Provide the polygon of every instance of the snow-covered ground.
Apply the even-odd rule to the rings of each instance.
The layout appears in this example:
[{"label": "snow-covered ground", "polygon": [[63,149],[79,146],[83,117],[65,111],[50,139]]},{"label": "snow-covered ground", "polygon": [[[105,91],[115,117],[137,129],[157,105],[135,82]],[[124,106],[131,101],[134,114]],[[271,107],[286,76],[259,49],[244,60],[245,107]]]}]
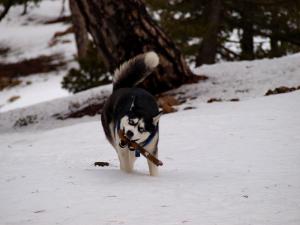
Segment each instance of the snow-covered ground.
[{"label": "snow-covered ground", "polygon": [[[79,123],[55,129],[40,131],[31,130],[0,135],[0,168],[2,176],[0,182],[0,224],[73,224],[150,224],[225,224],[296,225],[300,224],[300,112],[300,90],[291,93],[248,100],[236,103],[230,102],[211,104],[200,103],[196,109],[166,115],[161,118],[160,150],[159,158],[165,163],[160,169],[160,177],[151,177],[147,175],[147,167],[145,159],[141,158],[137,161],[135,174],[127,174],[119,171],[117,156],[112,148],[105,139],[99,120]],[[93,161],[109,161],[112,165],[107,168],[93,167]]]},{"label": "snow-covered ground", "polygon": [[[209,75],[209,80],[197,84],[185,85],[172,92],[187,96],[188,101],[178,108],[182,109],[191,106],[195,109],[165,115],[161,118],[160,129],[159,157],[164,163],[158,177],[149,177],[146,161],[143,157],[137,160],[135,173],[131,174],[122,173],[118,168],[117,155],[105,139],[101,126],[99,116],[62,121],[54,119],[53,114],[68,112],[73,104],[82,104],[110,93],[110,85],[89,90],[72,96],[59,86],[66,69],[56,73],[42,74],[23,78],[25,82],[32,81],[32,85],[23,85],[0,91],[0,224],[19,225],[47,224],[78,225],[148,224],[169,225],[177,224],[234,225],[300,225],[300,90],[285,94],[263,97],[267,90],[281,86],[296,87],[300,86],[300,53],[281,58],[216,64],[194,69],[195,73]],[[58,18],[61,7],[61,1],[43,0],[39,8],[33,8],[23,20],[17,20],[22,11],[22,7],[14,7],[6,19],[0,23],[0,42],[12,47],[12,51],[8,57],[0,58],[1,62],[13,62],[26,58],[46,54],[63,53],[66,60],[72,61],[75,52],[74,37],[70,34],[62,38],[70,43],[61,43],[53,47],[49,47],[49,42],[55,32],[65,30],[69,25],[61,24],[44,25],[43,21]],[[36,116],[36,123],[19,129],[12,128],[16,121],[27,116]],[[111,166],[105,168],[93,167],[94,161],[109,161]],[[211,104],[205,103],[212,98],[222,98],[223,102]],[[19,95],[21,98],[12,103],[6,102],[10,97]],[[227,102],[233,98],[240,98],[240,102]]]},{"label": "snow-covered ground", "polygon": [[[77,66],[73,60],[76,53],[75,41],[72,33],[59,38],[58,44],[53,46],[49,45],[55,33],[64,31],[71,25],[63,23],[43,24],[47,21],[56,19],[60,16],[60,12],[62,7],[62,0],[43,0],[36,7],[31,4],[27,15],[21,16],[23,10],[22,6],[13,7],[8,14],[0,24],[0,41],[1,45],[10,47],[11,51],[7,57],[0,56],[0,62],[15,62],[26,58],[35,57],[42,55],[62,54],[67,62],[67,67],[60,71],[30,76],[25,78],[20,79],[24,81],[22,85],[12,88],[4,90],[0,92],[0,112],[6,112],[14,109],[27,107],[27,106],[72,95],[61,87],[61,81],[63,77],[67,72],[68,68]],[[195,73],[210,76],[209,80],[201,84],[184,86],[176,92],[184,92],[188,96],[198,96],[197,101],[205,102],[211,98],[220,98],[227,100],[233,98],[238,98],[242,100],[264,95],[268,89],[275,88],[282,85],[290,86],[295,85],[300,85],[300,54],[293,55],[271,60],[269,59],[252,61],[234,62],[231,63],[225,62],[214,65],[204,66],[194,69]],[[68,1],[65,1],[65,15],[69,15]],[[15,101],[10,102],[9,99],[15,96],[21,97]],[[232,35],[232,40],[236,40],[237,36],[236,30]],[[227,46],[234,51],[238,51],[236,46]],[[28,81],[32,83],[29,85],[24,84]],[[193,105],[193,101],[186,104]]]},{"label": "snow-covered ground", "polygon": [[[273,89],[280,86],[295,87],[300,86],[300,53],[280,58],[238,62],[225,62],[213,65],[207,65],[194,69],[195,73],[208,75],[210,77],[207,81],[194,84],[185,85],[169,93],[175,92],[180,95],[186,95],[188,99],[186,103],[177,107],[180,109],[188,107],[198,107],[198,104],[205,103],[212,98],[220,98],[225,101],[227,101],[233,98],[237,98],[241,101],[263,96],[269,89]],[[107,85],[62,98],[61,91],[58,84],[60,81],[55,79],[49,75],[49,81],[44,83],[44,85],[28,86],[26,92],[28,97],[22,108],[17,107],[19,103],[16,101],[15,105],[6,105],[6,109],[16,107],[17,109],[8,111],[4,109],[0,116],[0,133],[12,128],[17,120],[27,116],[36,115],[39,123],[33,125],[36,127],[48,128],[54,125],[59,126],[53,118],[53,114],[63,114],[68,112],[73,104],[81,103],[81,105],[93,98],[100,98],[104,95],[108,96],[111,90],[111,85]],[[57,99],[42,102],[38,104],[31,105],[42,100],[43,94],[35,94],[44,92],[50,94]],[[8,93],[5,90],[2,94],[0,91],[0,97]],[[18,87],[12,89],[14,92]]]},{"label": "snow-covered ground", "polygon": [[[135,172],[131,174],[122,173],[118,168],[117,155],[105,139],[100,122],[100,116],[62,121],[49,117],[55,113],[67,111],[71,102],[83,102],[92,97],[110,93],[111,86],[106,86],[86,91],[73,96],[58,99],[6,112],[0,113],[0,170],[2,174],[0,181],[0,224],[73,224],[150,224],[207,224],[241,225],[248,224],[271,225],[300,225],[300,103],[300,90],[285,94],[262,97],[266,91],[282,85],[293,87],[300,85],[299,60],[300,54],[277,59],[248,62],[226,63],[202,67],[198,70],[209,75],[211,79],[202,83],[183,86],[174,92],[185,92],[189,96],[198,96],[186,102],[181,108],[192,105],[195,109],[165,115],[161,118],[159,152],[159,158],[165,163],[160,169],[160,177],[149,177],[145,158],[138,159]],[[39,119],[38,123],[16,130],[11,127],[17,119],[26,115],[38,115]],[[241,98],[240,102],[224,102],[209,104],[205,103],[211,96],[227,100],[234,97]],[[105,168],[93,167],[94,161],[109,161],[111,166]]]},{"label": "snow-covered ground", "polygon": [[229,100],[233,98],[238,98],[241,100],[249,99],[261,96],[264,96],[267,90],[276,88],[280,86],[295,87],[300,86],[300,53],[279,58],[256,60],[251,61],[229,62],[225,62],[212,65],[206,65],[194,69],[195,73],[207,75],[210,78],[205,82],[192,85],[184,85],[175,92],[183,92],[188,96],[196,96],[198,101],[205,102],[211,98],[220,98],[224,100]]},{"label": "snow-covered ground", "polygon": [[[6,56],[0,56],[1,63],[8,63],[17,62],[26,59],[37,57],[43,55],[53,55],[58,54],[62,55],[67,63],[66,67],[59,71],[37,74],[23,78],[19,78],[23,81],[23,84],[13,88],[6,89],[0,92],[0,112],[6,111],[19,108],[60,97],[70,96],[69,92],[61,88],[61,80],[71,66],[76,66],[73,60],[76,49],[74,35],[71,33],[57,39],[58,43],[52,46],[50,44],[55,33],[64,31],[71,25],[63,23],[45,24],[45,22],[59,18],[62,5],[62,0],[44,0],[37,5],[29,4],[29,9],[27,15],[21,16],[24,6],[16,6],[11,9],[8,14],[0,23],[0,47],[10,47],[10,53]],[[14,96],[21,96],[18,100],[11,102],[7,101]],[[68,3],[65,8],[65,15],[69,15]],[[24,84],[28,81],[32,83],[29,85]]]}]

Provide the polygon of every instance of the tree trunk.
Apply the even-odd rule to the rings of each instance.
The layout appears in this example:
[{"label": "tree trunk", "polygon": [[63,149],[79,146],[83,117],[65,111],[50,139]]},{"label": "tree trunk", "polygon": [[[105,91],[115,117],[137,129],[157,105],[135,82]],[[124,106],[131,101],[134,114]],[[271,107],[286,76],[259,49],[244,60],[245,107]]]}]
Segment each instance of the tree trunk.
[{"label": "tree trunk", "polygon": [[27,14],[28,2],[24,2],[23,5],[23,11],[21,15],[22,15],[22,16]]},{"label": "tree trunk", "polygon": [[[65,13],[65,6],[66,0],[62,0],[62,5],[60,13],[60,16],[58,17],[63,17]],[[70,7],[73,7],[71,5],[71,1],[70,3]]]},{"label": "tree trunk", "polygon": [[[197,78],[189,69],[180,51],[170,39],[151,18],[146,10],[144,3],[140,0],[76,0],[81,15],[84,19],[85,27],[91,35],[97,47],[105,65],[106,69],[112,73],[121,63],[138,54],[148,51],[153,50],[159,54],[160,60],[160,66],[155,70],[153,75],[148,77],[142,85],[146,89],[153,93],[157,93],[177,87],[187,82],[193,81]],[[70,2],[75,2],[75,0],[70,0]]]},{"label": "tree trunk", "polygon": [[271,26],[272,34],[271,32],[270,43],[271,47],[270,56],[268,56],[272,58],[274,57],[278,57],[282,55],[284,55],[283,54],[280,49],[279,44],[279,40],[275,37],[273,37],[273,33],[278,29],[278,24],[277,26],[278,20],[278,10],[272,10],[271,13]]},{"label": "tree trunk", "polygon": [[222,1],[220,0],[212,0],[208,2],[203,15],[206,19],[207,23],[207,28],[200,47],[196,60],[196,66],[199,66],[203,64],[214,64],[218,46],[218,35],[221,21],[222,5]]},{"label": "tree trunk", "polygon": [[3,3],[4,10],[3,8],[3,10],[0,14],[0,21],[6,16],[13,4],[13,0],[8,0],[7,2]]},{"label": "tree trunk", "polygon": [[253,40],[254,36],[254,32],[253,25],[251,22],[251,18],[253,17],[253,13],[255,13],[256,12],[252,9],[252,5],[250,4],[244,3],[243,5],[243,9],[241,13],[242,19],[242,28],[243,32],[242,37],[240,41],[242,53],[241,51],[241,59],[244,60],[253,60],[254,58],[254,42]]},{"label": "tree trunk", "polygon": [[70,8],[72,16],[72,21],[74,29],[76,44],[77,46],[78,58],[85,58],[87,54],[89,42],[88,35],[88,31],[87,31],[85,23],[84,18],[81,13],[78,5],[77,0],[69,0]]}]

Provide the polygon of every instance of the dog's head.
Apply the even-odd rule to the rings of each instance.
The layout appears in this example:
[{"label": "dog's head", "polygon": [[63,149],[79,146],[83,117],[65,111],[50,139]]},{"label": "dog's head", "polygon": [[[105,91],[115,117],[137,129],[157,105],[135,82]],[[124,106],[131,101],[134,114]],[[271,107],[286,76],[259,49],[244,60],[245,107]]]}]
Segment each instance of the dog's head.
[{"label": "dog's head", "polygon": [[153,136],[158,131],[158,127],[159,119],[163,112],[159,112],[157,108],[157,112],[153,111],[149,112],[149,110],[145,110],[145,108],[140,106],[139,104],[135,104],[135,100],[133,100],[130,108],[128,112],[120,119],[119,124],[120,124],[119,129],[123,130],[126,137],[130,140],[134,141],[139,144],[145,143],[151,135]]},{"label": "dog's head", "polygon": [[158,124],[161,113],[159,113],[159,114],[151,118],[147,118],[136,115],[129,114],[121,118],[120,125],[120,130],[121,128],[128,139],[134,141],[139,144],[143,143],[153,134],[158,131]]}]

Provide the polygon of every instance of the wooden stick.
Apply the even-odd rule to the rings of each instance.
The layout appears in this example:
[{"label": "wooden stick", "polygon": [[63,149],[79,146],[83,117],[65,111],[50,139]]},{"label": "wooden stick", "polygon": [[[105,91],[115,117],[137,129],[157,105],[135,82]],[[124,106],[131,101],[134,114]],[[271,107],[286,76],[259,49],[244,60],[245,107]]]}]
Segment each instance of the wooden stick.
[{"label": "wooden stick", "polygon": [[120,129],[119,136],[121,140],[125,145],[127,144],[129,148],[135,149],[140,151],[141,154],[148,159],[157,166],[161,166],[163,165],[162,161],[161,161],[155,157],[155,156],[150,153],[149,152],[134,141],[129,140],[124,134],[124,131]]},{"label": "wooden stick", "polygon": [[94,166],[99,166],[104,167],[105,166],[109,166],[109,163],[107,162],[96,162],[95,161]]}]

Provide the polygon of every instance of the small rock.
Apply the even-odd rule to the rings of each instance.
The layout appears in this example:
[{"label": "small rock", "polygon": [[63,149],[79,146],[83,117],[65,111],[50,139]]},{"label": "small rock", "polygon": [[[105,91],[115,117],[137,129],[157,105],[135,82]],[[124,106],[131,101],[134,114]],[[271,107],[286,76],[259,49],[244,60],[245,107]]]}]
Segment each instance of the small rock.
[{"label": "small rock", "polygon": [[46,211],[47,210],[36,210],[38,211],[34,211],[34,213],[42,213]]},{"label": "small rock", "polygon": [[212,98],[208,100],[207,103],[217,102],[221,102],[224,101],[220,98]]}]

